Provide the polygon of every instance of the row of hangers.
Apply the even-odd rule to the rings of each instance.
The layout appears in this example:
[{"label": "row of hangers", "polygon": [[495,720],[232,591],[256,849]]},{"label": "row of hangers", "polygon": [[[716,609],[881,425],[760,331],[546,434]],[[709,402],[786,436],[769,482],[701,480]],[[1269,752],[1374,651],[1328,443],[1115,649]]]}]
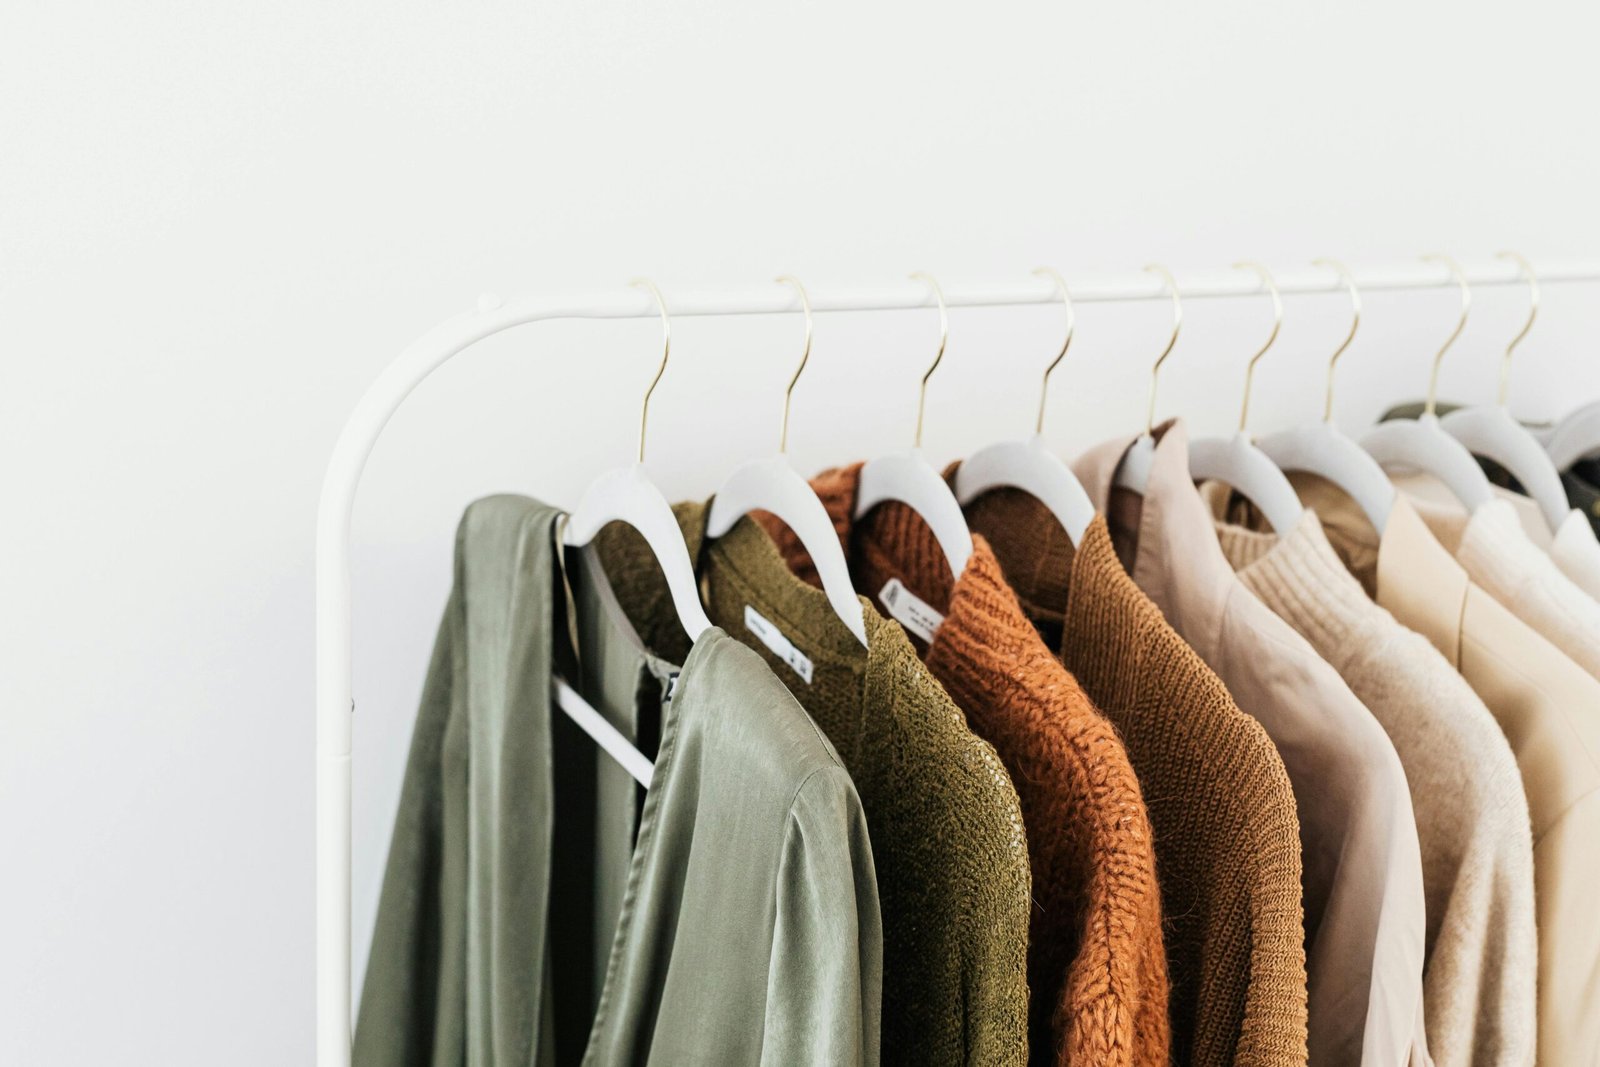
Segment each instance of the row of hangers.
[{"label": "row of hangers", "polygon": [[[1432,360],[1423,413],[1417,419],[1393,419],[1370,429],[1357,442],[1342,433],[1331,422],[1334,366],[1354,337],[1360,321],[1360,295],[1348,270],[1333,260],[1316,261],[1338,271],[1352,300],[1352,324],[1330,361],[1323,420],[1253,440],[1246,427],[1253,366],[1273,344],[1282,322],[1282,301],[1269,273],[1257,264],[1241,264],[1258,272],[1272,297],[1275,318],[1271,334],[1247,366],[1239,429],[1232,438],[1199,440],[1191,447],[1191,473],[1196,480],[1217,480],[1235,489],[1257,506],[1275,533],[1287,533],[1303,510],[1286,474],[1297,471],[1321,476],[1350,494],[1378,532],[1384,529],[1397,492],[1385,472],[1396,469],[1418,470],[1437,478],[1469,512],[1492,499],[1492,487],[1477,460],[1485,457],[1505,469],[1523,486],[1553,534],[1570,512],[1555,455],[1510,415],[1507,404],[1511,355],[1532,328],[1540,301],[1537,277],[1527,259],[1509,251],[1500,257],[1515,261],[1530,284],[1529,317],[1504,351],[1497,402],[1458,409],[1441,418],[1436,414],[1437,382],[1443,357],[1463,332],[1471,306],[1471,290],[1458,263],[1446,256],[1423,257],[1446,265],[1461,292],[1460,318]],[[1575,444],[1578,438],[1569,424],[1566,440]]]},{"label": "row of hangers", "polygon": [[[1274,321],[1267,339],[1247,362],[1238,431],[1230,437],[1199,439],[1190,446],[1193,479],[1220,481],[1247,497],[1280,536],[1296,525],[1304,509],[1286,475],[1297,471],[1321,476],[1347,492],[1381,532],[1397,494],[1385,469],[1408,468],[1434,475],[1471,511],[1492,498],[1491,486],[1474,456],[1496,461],[1523,485],[1554,532],[1569,511],[1558,471],[1600,448],[1600,402],[1580,408],[1550,431],[1544,444],[1510,415],[1506,406],[1511,354],[1531,329],[1539,306],[1539,284],[1529,262],[1512,252],[1500,256],[1516,261],[1530,285],[1530,316],[1504,352],[1497,403],[1435,414],[1439,364],[1464,329],[1471,304],[1471,290],[1459,265],[1445,256],[1424,257],[1447,266],[1461,293],[1460,320],[1433,358],[1424,413],[1418,419],[1383,422],[1355,441],[1332,422],[1334,368],[1355,337],[1361,318],[1361,296],[1347,267],[1334,260],[1314,261],[1337,271],[1352,302],[1351,326],[1329,360],[1323,419],[1259,438],[1247,431],[1254,367],[1276,342],[1283,320],[1283,301],[1272,275],[1258,263],[1235,264],[1256,272],[1272,302]],[[1066,333],[1059,350],[1045,369],[1033,435],[983,448],[962,463],[951,486],[920,451],[927,384],[944,357],[949,319],[941,286],[928,274],[911,275],[929,286],[939,311],[940,339],[934,359],[920,379],[915,431],[910,449],[868,461],[862,469],[856,517],[889,500],[907,505],[928,524],[954,575],[962,573],[972,548],[963,506],[996,487],[1019,489],[1042,501],[1077,546],[1095,510],[1069,466],[1045,444],[1043,430],[1049,380],[1072,344],[1076,315],[1062,275],[1044,267],[1033,272],[1053,280],[1066,310]],[[865,622],[842,546],[823,504],[786,456],[790,398],[811,356],[813,313],[804,286],[790,275],[776,279],[796,289],[806,324],[801,358],[784,391],[777,453],[739,465],[716,493],[707,519],[707,538],[722,538],[746,513],[771,512],[794,532],[816,566],[826,598],[846,628],[865,646]],[[651,292],[662,320],[662,356],[642,401],[636,461],[598,476],[565,521],[562,542],[581,549],[612,521],[626,522],[640,533],[662,569],[679,622],[692,641],[712,625],[699,598],[697,576],[670,504],[643,469],[650,398],[665,372],[671,352],[671,323],[664,298],[654,283],[642,278],[632,283]],[[1152,367],[1146,426],[1118,470],[1117,485],[1143,493],[1154,448],[1155,408],[1160,369],[1177,344],[1184,316],[1176,280],[1163,266],[1150,265],[1171,299],[1173,322],[1168,341]],[[558,704],[643,784],[649,783],[650,762],[561,680],[556,681]]]}]

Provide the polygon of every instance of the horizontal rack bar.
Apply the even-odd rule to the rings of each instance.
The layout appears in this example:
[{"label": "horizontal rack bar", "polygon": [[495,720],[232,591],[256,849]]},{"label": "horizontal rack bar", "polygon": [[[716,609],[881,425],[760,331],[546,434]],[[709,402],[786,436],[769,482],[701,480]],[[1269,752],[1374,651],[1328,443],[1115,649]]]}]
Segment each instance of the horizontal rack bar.
[{"label": "horizontal rack bar", "polygon": [[[668,310],[675,316],[759,315],[799,311],[799,300],[791,286],[775,283],[734,289],[674,288],[667,290]],[[931,290],[922,282],[907,280],[861,286],[823,285],[806,287],[814,312],[909,310],[935,306]],[[619,287],[607,292],[550,292],[536,299],[541,306],[562,306],[560,314],[538,314],[537,318],[650,318],[659,314],[651,296],[641,291]],[[1057,303],[1061,296],[1050,279],[1026,275],[1008,283],[949,284],[943,287],[946,304],[952,307],[997,307]],[[1066,281],[1074,303],[1136,302],[1168,298],[1160,279],[1149,272]],[[1456,284],[1448,269],[1436,262],[1351,271],[1361,292],[1449,288]],[[1212,270],[1179,276],[1179,294],[1183,300],[1247,297],[1265,292],[1259,276],[1247,270]],[[1284,296],[1342,293],[1344,284],[1333,269],[1309,267],[1275,274],[1274,281]],[[1471,288],[1527,285],[1515,263],[1493,260],[1464,269]],[[1567,261],[1535,267],[1540,283],[1584,282],[1600,284],[1600,261]],[[524,303],[504,304],[487,295],[479,310],[515,310]]]}]

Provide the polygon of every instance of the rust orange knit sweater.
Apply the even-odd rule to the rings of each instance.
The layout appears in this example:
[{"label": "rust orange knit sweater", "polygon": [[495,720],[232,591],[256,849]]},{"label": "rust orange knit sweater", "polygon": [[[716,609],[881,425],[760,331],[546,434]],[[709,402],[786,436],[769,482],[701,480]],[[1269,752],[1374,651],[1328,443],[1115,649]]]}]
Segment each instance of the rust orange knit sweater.
[{"label": "rust orange knit sweater", "polygon": [[1304,1067],[1307,1061],[1307,1004],[1299,833],[1295,799],[1282,760],[1261,726],[1238,709],[1220,680],[1181,639],[1123,569],[1103,517],[1093,519],[1076,549],[1037,499],[1004,488],[983,496],[966,510],[970,525],[989,538],[1023,607],[1105,715],[1117,726],[1148,798],[1162,885],[1171,986],[1170,1008],[1174,1062],[1199,1067]]},{"label": "rust orange knit sweater", "polygon": [[[954,580],[930,530],[908,507],[886,503],[851,529],[860,466],[827,471],[812,481],[841,534],[859,590],[876,595],[892,577],[945,618],[928,644],[911,634],[928,667],[967,716],[971,728],[993,746],[1010,773],[1021,803],[1034,886],[1029,953],[1031,1063],[1111,1067],[1169,1063],[1168,988],[1152,830],[1137,780],[1119,737],[1041,638],[1002,576],[993,552],[980,537],[965,571]],[[803,547],[787,528],[767,516],[763,522],[796,572],[814,583],[818,580]]]}]

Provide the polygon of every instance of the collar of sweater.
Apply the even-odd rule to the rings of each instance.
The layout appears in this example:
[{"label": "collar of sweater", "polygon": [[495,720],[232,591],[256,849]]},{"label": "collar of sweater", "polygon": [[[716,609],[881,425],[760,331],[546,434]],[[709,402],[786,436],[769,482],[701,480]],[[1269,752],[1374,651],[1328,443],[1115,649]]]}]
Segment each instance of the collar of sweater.
[{"label": "collar of sweater", "polygon": [[[900,620],[925,658],[952,654],[965,661],[994,663],[996,650],[1019,654],[1041,640],[1005,579],[993,550],[982,537],[973,536],[973,551],[961,575],[952,575],[947,561],[930,528],[909,506],[887,501],[859,519],[854,516],[863,463],[824,470],[810,481],[840,538],[857,585],[886,616]],[[813,585],[820,582],[810,555],[791,530],[770,515],[760,519],[794,572]],[[932,617],[918,606],[907,609],[906,594],[932,611]]]},{"label": "collar of sweater", "polygon": [[1241,513],[1240,497],[1226,486],[1215,482],[1201,486],[1201,494],[1213,511],[1219,545],[1243,584],[1259,599],[1302,634],[1335,667],[1343,670],[1342,656],[1358,645],[1348,638],[1383,627],[1387,613],[1373,602],[1333,549],[1317,515],[1307,508],[1296,525],[1283,537],[1228,520]]},{"label": "collar of sweater", "polygon": [[[1190,475],[1188,435],[1183,421],[1175,419],[1156,426],[1147,482],[1141,494],[1118,485],[1117,474],[1138,436],[1119,437],[1087,450],[1072,465],[1090,498],[1105,515],[1119,556],[1139,588],[1156,604],[1183,639],[1235,689],[1247,676],[1264,681],[1261,664],[1238,659],[1232,649],[1233,637],[1241,628],[1273,641],[1282,636],[1281,621],[1251,596],[1239,596],[1241,587],[1234,570],[1209,531],[1213,520]],[[1219,665],[1234,661],[1241,673],[1233,678]],[[1259,708],[1246,705],[1245,710],[1260,718]]]}]

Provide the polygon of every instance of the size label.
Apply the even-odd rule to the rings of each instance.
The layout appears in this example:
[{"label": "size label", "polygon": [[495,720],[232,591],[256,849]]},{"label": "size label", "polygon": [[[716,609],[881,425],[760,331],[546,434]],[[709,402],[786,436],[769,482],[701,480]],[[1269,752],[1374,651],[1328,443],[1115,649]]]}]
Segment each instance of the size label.
[{"label": "size label", "polygon": [[933,605],[907,588],[899,577],[891,577],[878,595],[878,602],[887,608],[894,620],[925,641],[932,641],[934,635],[944,623],[944,616],[933,609]]},{"label": "size label", "polygon": [[807,685],[811,684],[814,670],[812,661],[805,655],[772,623],[747,604],[744,609],[744,621],[748,630],[757,637],[770,652],[788,665]]},{"label": "size label", "polygon": [[925,642],[931,642],[936,632],[944,621],[944,616],[907,589],[898,578],[891,578],[880,591],[878,598],[895,620],[899,622],[910,632]]}]

